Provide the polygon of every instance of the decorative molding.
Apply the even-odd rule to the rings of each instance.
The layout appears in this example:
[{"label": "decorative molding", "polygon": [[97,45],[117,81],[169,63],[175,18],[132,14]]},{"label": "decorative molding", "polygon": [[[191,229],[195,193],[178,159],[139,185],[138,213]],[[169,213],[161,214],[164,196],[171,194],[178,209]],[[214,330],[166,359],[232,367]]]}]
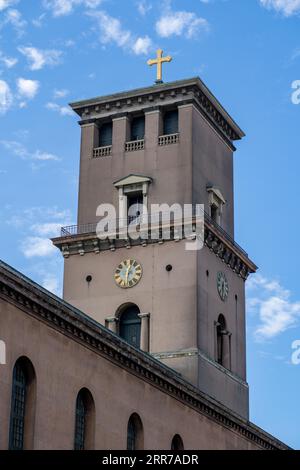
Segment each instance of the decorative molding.
[{"label": "decorative molding", "polygon": [[0,298],[14,305],[25,313],[49,326],[74,341],[83,345],[100,356],[119,366],[123,369],[155,387],[203,415],[207,418],[232,431],[263,449],[269,450],[288,449],[286,445],[261,430],[252,424],[231,412],[187,382],[178,374],[149,355],[133,347],[86,315],[28,279],[4,263],[0,261]]},{"label": "decorative molding", "polygon": [[113,183],[116,188],[122,187],[128,185],[137,184],[150,183],[152,182],[152,178],[147,176],[131,174]]},{"label": "decorative molding", "polygon": [[[248,256],[224,231],[220,231],[213,223],[206,220],[204,234],[204,245],[219,258],[237,275],[246,281],[250,273],[256,272],[257,266],[250,260]],[[85,230],[80,228],[72,227],[62,229],[62,237],[52,239],[53,244],[60,249],[65,258],[74,255],[93,252],[98,254],[113,248],[114,250],[123,248],[128,245],[128,240],[121,239],[109,240],[100,240],[96,234],[96,224],[88,224]],[[138,239],[130,241],[130,246],[140,245],[146,247],[151,244],[162,244],[165,242],[179,242],[176,238],[176,230],[171,225],[171,240],[163,240],[163,230],[158,228],[158,238],[152,241],[150,231],[147,238],[143,237],[141,230],[141,235]],[[122,186],[121,179],[117,184]]]},{"label": "decorative molding", "polygon": [[228,145],[234,150],[233,141],[241,139],[245,135],[242,131],[200,79],[198,77],[194,78],[155,86],[107,96],[100,97],[71,104],[72,109],[82,118],[81,125],[92,119],[97,120],[105,118],[109,116],[113,119],[120,116],[120,110],[124,111],[121,115],[131,112],[142,107],[145,113],[161,106],[174,105],[180,106],[192,104],[200,111],[213,126],[223,138]]}]

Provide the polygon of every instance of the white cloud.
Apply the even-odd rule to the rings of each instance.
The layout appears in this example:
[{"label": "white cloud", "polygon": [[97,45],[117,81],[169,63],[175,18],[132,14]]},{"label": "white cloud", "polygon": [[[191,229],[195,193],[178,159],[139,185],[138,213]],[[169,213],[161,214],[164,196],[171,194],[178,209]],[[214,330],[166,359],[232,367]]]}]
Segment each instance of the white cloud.
[{"label": "white cloud", "polygon": [[152,9],[152,5],[145,0],[142,0],[137,3],[138,12],[143,16],[144,16]]},{"label": "white cloud", "polygon": [[47,222],[45,223],[40,223],[32,225],[31,230],[35,233],[40,236],[46,236],[51,237],[58,236],[61,228],[61,222]]},{"label": "white cloud", "polygon": [[38,49],[34,47],[25,47],[23,46],[18,48],[19,52],[24,55],[27,59],[29,63],[29,68],[34,71],[42,69],[45,65],[53,66],[58,65],[61,60],[62,51],[56,50],[55,49],[49,50],[44,50]]},{"label": "white cloud", "polygon": [[90,16],[95,19],[98,25],[100,34],[99,38],[101,43],[105,45],[108,44],[113,43],[120,47],[125,48],[138,55],[141,54],[147,54],[152,44],[151,39],[147,36],[138,38],[133,35],[131,31],[123,28],[120,20],[109,15],[103,11],[94,11],[86,13]]},{"label": "white cloud", "polygon": [[42,282],[42,287],[43,287],[54,294],[58,296],[61,296],[61,285],[59,279],[55,276],[57,275],[53,274],[49,273],[51,274],[45,274],[43,279]]},{"label": "white cloud", "polygon": [[69,90],[65,89],[55,89],[53,93],[53,98],[56,99],[60,99],[65,97],[69,94]]},{"label": "white cloud", "polygon": [[30,227],[30,230],[38,230],[34,235],[44,235],[45,228],[41,228],[44,226],[44,222],[57,225],[58,223],[62,226],[63,225],[72,225],[71,214],[69,210],[62,210],[56,207],[57,206],[51,207],[36,206],[25,209],[21,214],[10,215],[10,217],[6,219],[6,223],[11,226],[18,229],[22,227],[26,228]]},{"label": "white cloud", "polygon": [[39,89],[40,84],[39,81],[26,79],[22,78],[18,78],[20,79],[17,79],[17,86],[18,92],[20,96],[29,99],[33,99],[36,95]]},{"label": "white cloud", "polygon": [[18,0],[0,0],[0,11],[2,11],[11,6],[18,3],[20,1]]},{"label": "white cloud", "polygon": [[56,155],[38,150],[34,152],[31,157],[33,160],[44,161],[60,161],[60,158]]},{"label": "white cloud", "polygon": [[67,106],[61,106],[56,103],[50,102],[49,101],[46,105],[46,108],[52,111],[58,112],[61,116],[73,116],[74,114],[72,110]]},{"label": "white cloud", "polygon": [[300,320],[300,301],[293,301],[291,293],[289,290],[283,288],[279,282],[275,280],[269,280],[259,275],[255,275],[248,281],[247,288],[249,294],[248,306],[250,310],[258,313],[259,317],[259,324],[256,329],[255,334],[257,339],[271,339],[286,331],[288,329],[297,325]]},{"label": "white cloud", "polygon": [[56,250],[50,239],[39,237],[31,236],[25,238],[21,244],[21,250],[26,258],[39,257],[44,257],[53,254]]},{"label": "white cloud", "polygon": [[71,14],[76,6],[80,6],[81,5],[87,8],[95,8],[99,6],[102,2],[102,0],[44,0],[43,3],[46,8],[52,11],[53,16],[57,17]]},{"label": "white cloud", "polygon": [[39,150],[33,151],[35,152],[30,152],[22,143],[15,141],[1,140],[0,143],[4,148],[14,155],[19,157],[24,160],[45,161],[59,161],[60,159],[59,157],[53,154]]},{"label": "white cloud", "polygon": [[6,25],[11,25],[16,31],[19,37],[20,36],[24,33],[25,26],[26,28],[27,23],[22,17],[22,15],[19,10],[14,9],[10,9],[5,12],[5,14],[4,19],[1,24],[2,27]]},{"label": "white cloud", "polygon": [[269,9],[273,9],[279,12],[284,14],[285,16],[289,16],[300,13],[300,0],[259,0],[261,5]]},{"label": "white cloud", "polygon": [[279,12],[284,14],[286,16],[291,16],[291,15],[300,13],[300,0],[259,0],[261,4],[265,7],[270,9],[274,9]]},{"label": "white cloud", "polygon": [[205,32],[209,30],[209,24],[206,19],[199,17],[193,12],[181,11],[172,11],[169,6],[164,12],[156,24],[156,31],[159,36],[165,38],[175,35],[176,36],[184,36],[189,39],[196,37],[200,32]]},{"label": "white cloud", "polygon": [[139,37],[135,42],[132,47],[133,52],[137,55],[144,54],[148,54],[152,46],[152,42],[150,38],[147,36],[143,37]]},{"label": "white cloud", "polygon": [[43,23],[46,16],[46,13],[44,13],[40,15],[36,18],[32,19],[32,23],[35,27],[40,28],[43,26]]},{"label": "white cloud", "polygon": [[102,11],[97,11],[88,13],[89,16],[91,16],[97,20],[101,35],[100,37],[101,43],[105,44],[113,42],[122,47],[129,43],[131,39],[131,32],[127,30],[123,29],[121,23],[119,19],[111,17],[106,13]]},{"label": "white cloud", "polygon": [[9,110],[13,103],[13,96],[10,89],[9,85],[4,80],[0,80],[0,115],[5,113]]},{"label": "white cloud", "polygon": [[17,58],[9,57],[5,56],[0,50],[0,60],[7,68],[11,68],[13,67],[17,64],[18,60]]}]

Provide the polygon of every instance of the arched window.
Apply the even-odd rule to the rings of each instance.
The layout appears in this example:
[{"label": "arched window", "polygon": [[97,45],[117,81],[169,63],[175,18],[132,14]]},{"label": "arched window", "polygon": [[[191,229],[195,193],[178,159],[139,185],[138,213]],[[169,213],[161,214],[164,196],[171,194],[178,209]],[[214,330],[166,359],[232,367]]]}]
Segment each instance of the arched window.
[{"label": "arched window", "polygon": [[143,450],[144,446],[144,442],[143,427],[142,422],[139,416],[135,413],[130,417],[130,418],[128,422],[127,433],[127,450]]},{"label": "arched window", "polygon": [[177,434],[172,438],[171,450],[184,450],[184,446],[181,436]]},{"label": "arched window", "polygon": [[95,415],[95,407],[93,398],[91,394],[88,390],[84,388],[78,393],[76,402],[75,423],[74,450],[90,450],[94,448]]},{"label": "arched window", "polygon": [[224,338],[227,333],[226,328],[226,322],[224,317],[221,313],[218,318],[217,329],[217,362],[222,365],[225,366],[225,342]]},{"label": "arched window", "polygon": [[178,133],[178,110],[173,110],[175,111],[170,111],[165,113],[164,118],[163,127],[164,131],[164,135],[169,135],[173,134]]},{"label": "arched window", "polygon": [[140,348],[141,324],[141,320],[138,316],[140,312],[139,308],[135,305],[130,305],[121,313],[120,322],[119,335],[129,343],[134,346]]},{"label": "arched window", "polygon": [[35,410],[36,378],[33,366],[29,359],[22,357],[16,363],[13,370],[11,408],[9,442],[9,450],[14,450],[33,449],[33,437]]}]

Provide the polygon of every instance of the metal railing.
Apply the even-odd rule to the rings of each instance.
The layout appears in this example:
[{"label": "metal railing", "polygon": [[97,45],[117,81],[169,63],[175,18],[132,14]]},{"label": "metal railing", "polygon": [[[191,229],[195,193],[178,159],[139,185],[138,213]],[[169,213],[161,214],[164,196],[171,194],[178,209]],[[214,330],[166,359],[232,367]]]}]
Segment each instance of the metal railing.
[{"label": "metal railing", "polygon": [[110,145],[111,146],[106,146],[102,147],[94,148],[93,153],[93,158],[95,158],[111,156],[112,152],[112,146]]},{"label": "metal railing", "polygon": [[166,145],[175,144],[179,142],[179,133],[174,133],[176,134],[172,134],[160,136],[158,142],[159,146],[164,146]]},{"label": "metal railing", "polygon": [[[70,237],[75,236],[86,235],[96,233],[98,223],[89,223],[91,224],[86,224],[63,227],[61,230],[61,237]],[[211,218],[207,212],[203,211],[205,223],[213,228],[216,232],[218,234],[236,248],[247,257],[249,256],[246,251],[216,222]],[[117,219],[117,226],[123,228],[131,224],[141,225],[146,224],[150,225],[153,221],[159,224],[167,221],[165,220],[161,221],[160,217],[152,219],[155,214],[150,214],[146,216],[141,215],[137,217],[129,217],[125,219]],[[199,216],[199,213],[194,213],[193,217]],[[172,224],[172,218],[171,221]]]},{"label": "metal railing", "polygon": [[125,144],[125,152],[131,152],[141,150],[145,149],[144,148],[144,139],[140,139],[142,140],[138,140],[127,142]]}]

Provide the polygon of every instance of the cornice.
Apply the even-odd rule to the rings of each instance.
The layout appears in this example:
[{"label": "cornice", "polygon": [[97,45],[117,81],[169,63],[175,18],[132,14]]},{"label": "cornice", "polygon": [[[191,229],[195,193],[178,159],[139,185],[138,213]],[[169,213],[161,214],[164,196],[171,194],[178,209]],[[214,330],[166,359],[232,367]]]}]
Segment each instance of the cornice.
[{"label": "cornice", "polygon": [[[104,251],[114,251],[118,249],[141,245],[145,247],[152,244],[174,243],[178,242],[172,226],[170,230],[171,234],[171,240],[156,239],[152,241],[150,232],[147,240],[142,236],[134,240],[128,239],[100,240],[96,234],[96,224],[88,224],[88,233],[81,233],[68,236],[67,232],[64,236],[58,238],[52,239],[53,244],[60,250],[65,258],[76,255],[83,256],[88,253],[93,253],[98,254]],[[251,261],[246,252],[227,236],[224,231],[220,232],[215,226],[206,221],[204,232],[204,246],[216,255],[223,262],[238,276],[245,280],[247,279],[250,273],[256,272],[257,266]]]},{"label": "cornice", "polygon": [[193,103],[197,108],[222,136],[227,143],[231,145],[234,151],[232,141],[242,139],[245,134],[226,111],[217,99],[200,79],[197,77],[195,78],[168,83],[115,94],[72,103],[70,105],[75,112],[81,117],[80,125],[96,120],[117,116],[133,112],[137,110],[147,112],[153,108],[157,109],[167,105],[175,105],[180,106],[186,104]]},{"label": "cornice", "polygon": [[173,397],[189,407],[197,411],[207,418],[246,439],[263,449],[270,450],[288,449],[287,446],[247,421],[243,419],[197,389],[186,381],[174,371],[156,360],[151,356],[133,347],[81,312],[28,279],[4,263],[0,261],[0,295],[1,299],[13,304],[25,313],[46,324],[73,340],[81,344],[95,353],[119,366],[123,369]]}]

